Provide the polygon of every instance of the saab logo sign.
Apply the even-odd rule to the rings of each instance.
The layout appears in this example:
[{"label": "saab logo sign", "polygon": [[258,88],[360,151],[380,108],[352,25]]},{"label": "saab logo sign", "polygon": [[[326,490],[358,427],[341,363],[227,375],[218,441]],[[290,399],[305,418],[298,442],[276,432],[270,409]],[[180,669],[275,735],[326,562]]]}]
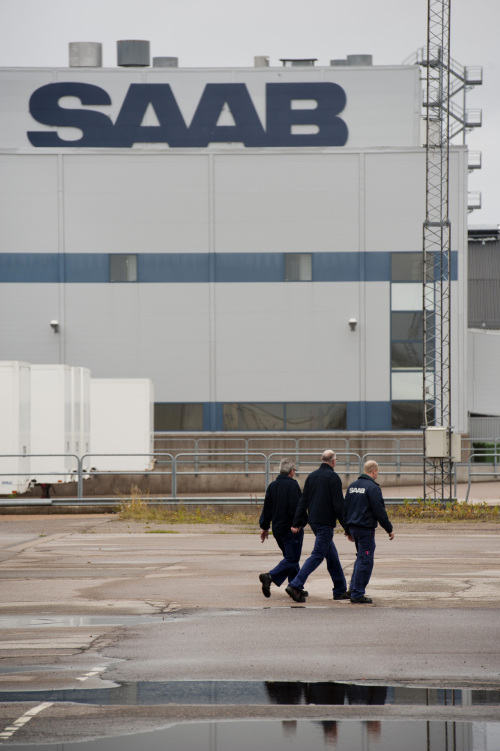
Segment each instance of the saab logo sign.
[{"label": "saab logo sign", "polygon": [[[245,84],[206,84],[189,127],[186,123],[169,84],[131,84],[114,124],[105,113],[87,108],[93,106],[111,105],[111,98],[105,90],[95,85],[76,82],[47,84],[36,90],[30,98],[29,109],[34,119],[47,126],[79,128],[83,134],[76,140],[64,140],[54,131],[28,131],[27,136],[34,147],[83,147],[128,148],[137,143],[163,143],[175,148],[202,148],[211,143],[238,142],[250,147],[344,146],[349,136],[345,122],[337,116],[346,106],[346,94],[340,86],[331,82],[293,83],[267,83],[266,88],[266,129],[264,129]],[[77,97],[86,109],[71,109],[60,106],[62,97]],[[154,108],[158,125],[142,125],[148,107]],[[224,107],[230,109],[234,125],[218,125]],[[293,126],[315,126],[316,133],[293,133]],[[314,108],[309,107],[312,99],[315,104]]]}]

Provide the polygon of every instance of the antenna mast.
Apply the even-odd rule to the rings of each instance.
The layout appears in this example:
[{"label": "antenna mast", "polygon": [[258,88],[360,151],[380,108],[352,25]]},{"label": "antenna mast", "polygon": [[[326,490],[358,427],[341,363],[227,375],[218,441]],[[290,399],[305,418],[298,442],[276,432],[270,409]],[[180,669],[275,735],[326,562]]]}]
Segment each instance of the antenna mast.
[{"label": "antenna mast", "polygon": [[452,501],[451,420],[451,381],[450,250],[449,192],[450,86],[450,0],[428,0],[428,22],[426,68],[426,214],[423,231],[423,352],[424,452],[424,499]]}]

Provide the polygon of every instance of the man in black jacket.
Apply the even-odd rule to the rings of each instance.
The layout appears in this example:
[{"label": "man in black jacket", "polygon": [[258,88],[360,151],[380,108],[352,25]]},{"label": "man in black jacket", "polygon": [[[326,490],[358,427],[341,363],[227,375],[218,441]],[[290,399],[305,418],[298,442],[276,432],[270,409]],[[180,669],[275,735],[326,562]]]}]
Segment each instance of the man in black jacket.
[{"label": "man in black jacket", "polygon": [[388,534],[390,540],[394,539],[394,531],[386,511],[381,490],[376,480],[378,476],[379,468],[376,461],[367,461],[364,466],[364,473],[348,487],[345,500],[345,511],[346,529],[349,539],[355,542],[357,554],[350,585],[350,597],[351,603],[362,604],[372,604],[372,599],[364,595],[373,570],[375,546],[375,530],[379,522]]},{"label": "man in black jacket", "polygon": [[[305,602],[305,597],[303,589],[306,579],[321,563],[326,558],[328,571],[333,581],[333,600],[349,599],[345,578],[336,548],[333,542],[333,535],[337,519],[344,528],[342,483],[339,476],[334,470],[336,458],[334,451],[328,450],[322,454],[322,464],[306,478],[302,495],[292,525],[292,532],[299,535],[308,521],[315,535],[315,544],[312,552],[296,576],[285,589],[292,599],[298,602]],[[308,520],[306,513],[308,509]]]},{"label": "man in black jacket", "polygon": [[296,470],[294,460],[286,457],[280,461],[280,474],[267,488],[263,508],[259,522],[261,529],[260,538],[263,543],[268,537],[268,531],[271,524],[274,537],[283,554],[283,558],[276,567],[267,573],[260,573],[259,578],[262,585],[262,591],[265,597],[271,597],[270,589],[272,582],[280,587],[287,577],[289,582],[293,579],[298,572],[303,540],[303,531],[295,536],[292,532],[291,527],[301,494],[300,486],[294,478]]}]

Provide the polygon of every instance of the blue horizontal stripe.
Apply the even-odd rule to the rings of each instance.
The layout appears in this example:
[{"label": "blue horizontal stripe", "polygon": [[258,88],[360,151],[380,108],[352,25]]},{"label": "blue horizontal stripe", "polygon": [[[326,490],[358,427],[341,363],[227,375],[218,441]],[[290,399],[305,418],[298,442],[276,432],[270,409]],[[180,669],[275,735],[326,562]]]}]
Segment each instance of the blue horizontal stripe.
[{"label": "blue horizontal stripe", "polygon": [[49,283],[56,283],[60,282],[59,254],[18,253],[4,253],[0,255],[0,282],[6,282],[13,283],[17,282],[22,283],[30,282]]},{"label": "blue horizontal stripe", "polygon": [[109,282],[110,276],[110,265],[109,254],[63,254],[63,271],[64,277],[61,281],[68,283],[104,283]]},{"label": "blue horizontal stripe", "polygon": [[[137,282],[142,283],[206,283],[212,281],[219,283],[267,283],[285,282],[285,253],[157,253],[137,253]],[[0,253],[0,283],[110,283],[110,255],[105,253]],[[312,282],[325,282],[391,281],[391,252],[333,253],[312,253]],[[458,255],[456,251],[451,252],[451,279],[456,282],[458,270]]]}]

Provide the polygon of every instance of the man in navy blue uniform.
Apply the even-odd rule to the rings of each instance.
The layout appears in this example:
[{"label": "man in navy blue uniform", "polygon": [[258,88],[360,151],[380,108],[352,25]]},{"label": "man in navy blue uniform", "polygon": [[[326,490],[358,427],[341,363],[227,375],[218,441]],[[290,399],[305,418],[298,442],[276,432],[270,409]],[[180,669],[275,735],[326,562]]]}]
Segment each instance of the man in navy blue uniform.
[{"label": "man in navy blue uniform", "polygon": [[333,581],[333,600],[348,599],[346,581],[336,548],[333,542],[333,535],[337,520],[344,527],[342,482],[338,474],[334,471],[336,456],[332,450],[326,450],[322,456],[322,464],[306,478],[302,495],[292,525],[292,533],[302,534],[304,525],[308,522],[315,535],[315,544],[312,552],[296,576],[285,589],[292,599],[298,602],[305,602],[304,583],[310,574],[326,559],[328,571]]},{"label": "man in navy blue uniform", "polygon": [[293,579],[299,570],[299,563],[303,540],[303,531],[297,535],[292,533],[291,528],[298,503],[301,496],[301,490],[298,482],[294,479],[296,468],[293,459],[284,457],[280,463],[280,474],[267,488],[263,508],[259,522],[261,529],[260,538],[263,543],[268,537],[271,522],[273,535],[283,554],[283,559],[270,572],[259,574],[259,579],[262,585],[262,591],[265,597],[271,597],[270,588],[272,583],[280,587],[287,577],[289,582]]},{"label": "man in navy blue uniform", "polygon": [[379,522],[388,534],[390,540],[394,539],[393,527],[386,512],[381,489],[376,481],[379,473],[378,463],[374,461],[367,461],[364,466],[364,473],[348,487],[345,500],[345,509],[346,531],[350,540],[355,543],[357,553],[350,585],[350,602],[357,604],[371,604],[373,600],[365,595],[366,587],[370,579],[374,564],[375,540],[375,530]]}]

